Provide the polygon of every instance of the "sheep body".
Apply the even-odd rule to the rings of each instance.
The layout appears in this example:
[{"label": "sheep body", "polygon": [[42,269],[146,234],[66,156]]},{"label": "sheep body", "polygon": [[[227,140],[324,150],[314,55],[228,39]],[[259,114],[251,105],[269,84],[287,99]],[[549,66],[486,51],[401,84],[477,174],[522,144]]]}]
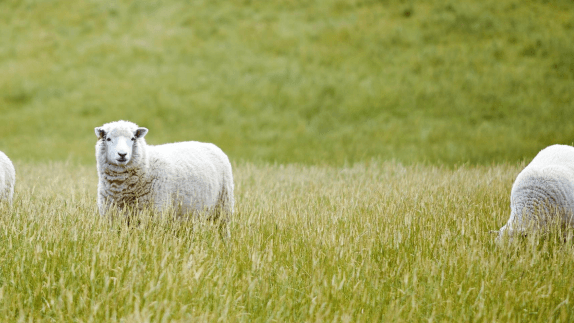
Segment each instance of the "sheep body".
[{"label": "sheep body", "polygon": [[[99,138],[96,148],[96,156],[99,179],[98,188],[98,205],[100,214],[104,215],[113,204],[121,208],[129,207],[141,210],[146,207],[151,207],[156,211],[160,212],[168,208],[175,210],[178,215],[207,211],[215,218],[222,214],[222,220],[227,221],[232,214],[234,205],[232,169],[227,156],[214,144],[192,141],[166,144],[154,146],[146,144],[144,137],[148,130],[126,121],[116,121],[95,129]],[[119,146],[122,139],[132,138],[133,145],[125,150],[126,162],[120,156],[122,149],[113,150],[115,145]]]},{"label": "sheep body", "polygon": [[518,175],[512,187],[511,194],[511,213],[507,224],[499,230],[499,236],[505,235],[512,236],[518,234],[523,234],[530,229],[541,229],[550,224],[555,223],[562,226],[573,226],[574,220],[574,147],[563,145],[552,145],[540,151],[534,159]]},{"label": "sheep body", "polygon": [[0,151],[0,200],[7,201],[11,204],[12,202],[14,192],[15,180],[15,169],[11,161],[4,153]]}]

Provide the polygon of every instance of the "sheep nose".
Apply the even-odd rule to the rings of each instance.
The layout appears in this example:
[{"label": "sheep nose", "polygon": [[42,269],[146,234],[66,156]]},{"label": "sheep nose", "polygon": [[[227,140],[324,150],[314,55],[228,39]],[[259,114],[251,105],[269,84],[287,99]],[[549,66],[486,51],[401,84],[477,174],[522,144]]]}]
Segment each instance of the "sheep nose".
[{"label": "sheep nose", "polygon": [[118,155],[122,158],[126,157],[127,153],[119,153],[118,151]]}]

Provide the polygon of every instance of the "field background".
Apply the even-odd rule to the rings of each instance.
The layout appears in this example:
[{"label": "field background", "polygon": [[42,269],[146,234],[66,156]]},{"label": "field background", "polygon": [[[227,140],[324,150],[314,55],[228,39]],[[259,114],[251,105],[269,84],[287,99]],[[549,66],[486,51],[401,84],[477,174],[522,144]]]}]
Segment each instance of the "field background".
[{"label": "field background", "polygon": [[[256,322],[490,321],[568,322],[574,320],[574,243],[558,243],[556,237],[530,237],[505,248],[497,247],[488,231],[500,228],[508,218],[510,185],[521,169],[543,146],[574,143],[574,3],[570,0],[542,1],[396,1],[388,0],[248,1],[30,1],[0,0],[0,147],[14,162],[18,173],[14,205],[0,205],[0,321],[93,322],[225,321]],[[174,223],[144,214],[139,228],[112,223],[96,215],[95,126],[123,118],[151,129],[146,138],[149,144],[189,140],[213,142],[222,148],[233,162],[237,203],[229,241],[223,241],[212,226],[201,223]]]},{"label": "field background", "polygon": [[175,141],[194,140],[214,142],[236,160],[338,165],[380,157],[408,163],[421,162],[456,164],[519,161],[531,157],[543,147],[553,143],[572,144],[574,131],[571,115],[574,108],[574,5],[571,0],[543,1],[494,0],[476,1],[378,1],[374,0],[182,1],[7,1],[0,1],[0,148],[15,159],[34,161],[70,159],[93,164],[94,127],[113,120],[127,119],[149,128],[148,142],[154,144]]}]

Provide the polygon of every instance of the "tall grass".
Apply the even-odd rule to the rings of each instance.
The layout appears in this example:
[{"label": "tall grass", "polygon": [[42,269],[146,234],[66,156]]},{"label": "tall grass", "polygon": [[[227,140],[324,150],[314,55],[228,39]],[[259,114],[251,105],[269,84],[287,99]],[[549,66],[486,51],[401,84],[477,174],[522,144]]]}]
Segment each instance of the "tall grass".
[{"label": "tall grass", "polygon": [[0,316],[3,321],[81,321],[85,322],[204,321],[256,322],[269,321],[326,321],[349,322],[398,321],[490,321],[569,322],[574,316],[572,301],[574,294],[574,257],[572,242],[559,243],[551,239],[528,238],[503,248],[497,247],[488,231],[500,228],[509,217],[509,192],[513,179],[522,165],[466,166],[451,168],[372,161],[341,167],[239,163],[234,165],[237,205],[229,240],[222,240],[215,226],[201,222],[177,223],[142,216],[143,225],[128,227],[119,222],[111,223],[97,215],[95,197],[97,177],[94,167],[61,163],[39,164],[20,163],[16,165],[19,178],[14,204],[0,208]]}]

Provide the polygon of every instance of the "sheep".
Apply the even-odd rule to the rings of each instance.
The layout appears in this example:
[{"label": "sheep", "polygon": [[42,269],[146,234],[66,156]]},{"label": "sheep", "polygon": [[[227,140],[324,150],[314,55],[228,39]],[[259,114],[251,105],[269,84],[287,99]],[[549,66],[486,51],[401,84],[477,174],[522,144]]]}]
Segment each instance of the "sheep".
[{"label": "sheep", "polygon": [[226,154],[214,144],[191,141],[148,146],[144,138],[148,132],[148,128],[140,127],[132,122],[120,120],[94,128],[98,139],[95,147],[98,177],[99,177],[97,203],[100,215],[104,215],[114,206],[127,213],[127,209],[138,211],[148,207],[157,212],[173,209],[178,216],[193,214],[206,214],[208,219],[221,220],[224,225],[232,215],[234,206],[234,185],[231,165]]},{"label": "sheep", "polygon": [[0,200],[6,201],[11,205],[13,197],[15,184],[15,169],[11,161],[4,153],[0,151]]},{"label": "sheep", "polygon": [[540,151],[536,156],[518,175],[512,187],[510,204],[511,212],[509,220],[498,232],[498,242],[506,234],[511,240],[514,235],[524,235],[530,230],[542,230],[555,223],[564,228],[571,227],[574,223],[574,147],[563,145],[552,145]]}]

